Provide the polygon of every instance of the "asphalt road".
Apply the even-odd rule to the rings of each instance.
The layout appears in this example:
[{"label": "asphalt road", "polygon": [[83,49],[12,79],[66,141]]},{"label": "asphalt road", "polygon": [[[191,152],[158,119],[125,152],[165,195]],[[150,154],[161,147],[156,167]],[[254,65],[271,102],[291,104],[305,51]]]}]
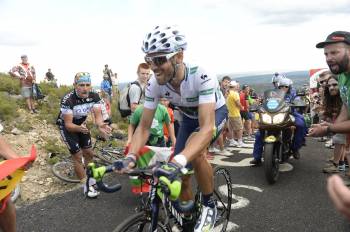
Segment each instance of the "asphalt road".
[{"label": "asphalt road", "polygon": [[[321,172],[327,156],[334,150],[325,149],[322,143],[318,142],[314,139],[308,139],[308,145],[301,150],[301,160],[289,160],[290,165],[284,167],[287,171],[282,173],[277,183],[270,185],[266,182],[262,167],[251,167],[247,166],[251,156],[252,148],[234,149],[231,156],[214,156],[213,163],[224,165],[230,171],[233,183],[234,201],[230,224],[231,231],[290,231],[331,232],[350,231],[350,224],[333,208],[326,191],[326,175]],[[80,189],[63,194],[50,196],[44,200],[31,205],[22,206],[17,211],[17,217],[18,231],[28,232],[35,231],[56,232],[71,231],[110,231],[128,216],[133,214],[138,204],[138,199],[130,194],[130,189],[127,177],[123,177],[118,179],[123,185],[123,189],[119,192],[111,194],[102,193],[98,199],[92,200],[85,199]]]}]

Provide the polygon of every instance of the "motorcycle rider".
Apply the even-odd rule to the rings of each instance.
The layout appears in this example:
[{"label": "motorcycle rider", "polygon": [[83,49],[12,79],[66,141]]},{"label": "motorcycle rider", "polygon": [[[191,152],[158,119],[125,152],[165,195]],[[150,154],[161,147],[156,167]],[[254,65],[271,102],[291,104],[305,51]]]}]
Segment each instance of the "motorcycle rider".
[{"label": "motorcycle rider", "polygon": [[[295,124],[296,128],[294,138],[291,149],[295,156],[299,156],[299,150],[303,143],[305,136],[306,124],[303,116],[294,110],[293,110],[292,114],[295,118]],[[255,142],[254,146],[253,155],[254,159],[249,163],[255,166],[261,165],[261,160],[263,149],[264,144],[263,140],[265,131],[259,130],[256,134]],[[285,93],[285,102],[291,103],[299,97],[296,95],[296,91],[292,87],[292,82],[289,78],[283,77],[278,82],[278,89],[282,89]]]}]

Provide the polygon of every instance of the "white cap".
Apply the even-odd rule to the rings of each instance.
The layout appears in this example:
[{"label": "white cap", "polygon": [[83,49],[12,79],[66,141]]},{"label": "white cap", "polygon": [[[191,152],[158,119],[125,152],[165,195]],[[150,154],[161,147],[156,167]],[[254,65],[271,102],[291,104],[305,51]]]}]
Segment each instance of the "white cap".
[{"label": "white cap", "polygon": [[233,80],[233,81],[230,82],[229,85],[230,86],[234,87],[238,85],[238,83],[237,82]]}]

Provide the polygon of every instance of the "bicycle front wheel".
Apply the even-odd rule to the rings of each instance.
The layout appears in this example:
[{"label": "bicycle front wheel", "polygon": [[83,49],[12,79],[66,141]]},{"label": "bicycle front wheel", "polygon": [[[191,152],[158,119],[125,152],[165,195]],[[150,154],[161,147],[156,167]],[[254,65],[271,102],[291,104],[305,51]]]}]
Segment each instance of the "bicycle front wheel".
[{"label": "bicycle front wheel", "polygon": [[214,168],[214,197],[217,203],[217,219],[215,225],[215,231],[219,231],[223,232],[227,230],[228,223],[230,219],[231,208],[232,200],[232,184],[230,175],[227,169],[226,169],[222,167],[218,166]]},{"label": "bicycle front wheel", "polygon": [[52,166],[52,171],[55,176],[64,181],[72,183],[79,183],[80,181],[78,177],[77,177],[75,173],[73,161],[67,160],[66,161],[62,161],[57,163]]},{"label": "bicycle front wheel", "polygon": [[[151,219],[151,218],[146,215],[145,212],[140,212],[134,215],[133,215],[128,218],[112,231],[115,232],[146,232],[150,231]],[[158,222],[157,231],[160,232],[171,232],[171,229],[164,225],[160,222]]]}]

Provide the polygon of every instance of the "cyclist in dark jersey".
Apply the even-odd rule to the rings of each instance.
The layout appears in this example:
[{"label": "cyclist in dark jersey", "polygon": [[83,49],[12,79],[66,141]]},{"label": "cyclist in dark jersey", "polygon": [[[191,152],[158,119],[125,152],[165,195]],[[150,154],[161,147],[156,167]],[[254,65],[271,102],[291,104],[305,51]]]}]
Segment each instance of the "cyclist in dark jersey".
[{"label": "cyclist in dark jersey", "polygon": [[73,157],[75,171],[78,177],[84,185],[84,193],[87,197],[92,198],[96,197],[100,193],[94,189],[95,180],[90,180],[87,188],[85,183],[86,181],[86,177],[82,161],[82,157],[84,157],[84,163],[88,163],[92,161],[93,155],[90,132],[85,123],[87,116],[91,111],[94,114],[95,122],[100,132],[105,135],[110,134],[111,128],[103,122],[101,107],[102,101],[97,93],[91,92],[91,79],[89,73],[80,72],[76,74],[74,82],[74,90],[64,96],[61,102],[60,112],[57,121],[62,139],[66,144]]}]

